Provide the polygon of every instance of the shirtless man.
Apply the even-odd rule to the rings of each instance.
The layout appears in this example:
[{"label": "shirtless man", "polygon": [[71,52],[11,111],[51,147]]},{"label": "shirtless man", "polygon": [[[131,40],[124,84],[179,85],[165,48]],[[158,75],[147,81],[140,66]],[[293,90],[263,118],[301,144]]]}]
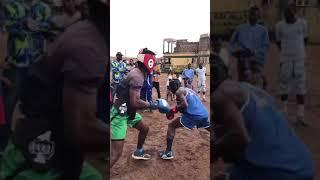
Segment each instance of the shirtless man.
[{"label": "shirtless man", "polygon": [[127,76],[119,85],[115,97],[114,103],[112,108],[110,112],[111,128],[111,160],[110,164],[112,169],[113,166],[118,160],[121,157],[125,141],[127,129],[128,127],[137,129],[139,131],[137,147],[136,151],[132,155],[133,159],[146,160],[150,159],[150,155],[144,153],[143,145],[149,130],[149,127],[145,125],[142,121],[142,116],[135,112],[138,109],[143,109],[148,108],[152,110],[157,108],[156,104],[152,101],[148,102],[140,99],[140,92],[145,80],[148,76],[153,70],[156,62],[155,55],[153,52],[147,49],[140,50],[140,52],[136,60],[136,67],[131,70],[127,75]]}]

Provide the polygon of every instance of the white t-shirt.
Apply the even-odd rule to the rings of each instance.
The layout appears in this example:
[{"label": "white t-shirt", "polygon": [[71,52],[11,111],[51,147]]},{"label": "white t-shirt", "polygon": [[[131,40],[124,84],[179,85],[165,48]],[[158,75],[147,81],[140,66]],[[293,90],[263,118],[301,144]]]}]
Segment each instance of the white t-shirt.
[{"label": "white t-shirt", "polygon": [[197,76],[198,74],[198,79],[203,81],[204,80],[206,79],[205,74],[206,76],[206,68],[204,67],[201,68],[203,69],[197,68],[196,71]]},{"label": "white t-shirt", "polygon": [[289,24],[285,21],[283,20],[276,24],[276,39],[277,41],[281,41],[281,55],[287,57],[304,58],[305,56],[305,47],[304,40],[307,36],[308,38],[308,33],[307,24],[305,20],[301,19],[297,19],[297,21],[293,24]]}]

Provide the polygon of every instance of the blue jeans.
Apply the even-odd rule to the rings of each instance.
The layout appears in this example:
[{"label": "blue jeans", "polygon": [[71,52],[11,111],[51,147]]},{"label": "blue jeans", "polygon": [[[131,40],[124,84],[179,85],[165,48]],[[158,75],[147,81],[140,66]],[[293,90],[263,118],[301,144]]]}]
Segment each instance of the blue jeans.
[{"label": "blue jeans", "polygon": [[152,87],[150,90],[150,87],[142,87],[141,91],[140,98],[141,99],[145,101],[149,101],[148,102],[152,100]]},{"label": "blue jeans", "polygon": [[152,87],[153,89],[152,82],[152,77],[153,77],[152,75],[148,75],[148,77],[144,82],[144,84],[141,90],[140,95],[140,99],[145,100],[143,101],[148,101],[148,102],[152,100]]},{"label": "blue jeans", "polygon": [[8,69],[3,72],[3,76],[7,78],[12,82],[13,86],[14,87],[6,87],[5,86],[3,95],[5,111],[6,120],[6,124],[2,126],[0,126],[0,149],[4,149],[7,144],[11,134],[11,129],[12,119],[13,113],[15,109],[17,103],[22,90],[22,83],[25,78],[27,75],[28,68],[11,68],[9,69]]}]

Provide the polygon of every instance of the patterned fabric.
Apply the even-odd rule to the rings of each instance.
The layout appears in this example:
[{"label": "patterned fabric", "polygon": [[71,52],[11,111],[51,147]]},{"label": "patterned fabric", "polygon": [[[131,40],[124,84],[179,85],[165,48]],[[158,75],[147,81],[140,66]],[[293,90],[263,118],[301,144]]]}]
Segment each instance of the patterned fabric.
[{"label": "patterned fabric", "polygon": [[112,75],[112,79],[114,83],[119,83],[124,79],[124,75],[126,71],[126,64],[122,61],[119,62],[116,60],[111,63]]},{"label": "patterned fabric", "polygon": [[3,29],[9,33],[8,43],[7,47],[8,61],[13,64],[19,67],[25,67],[29,65],[31,56],[30,52],[29,39],[27,29],[24,22],[26,21],[28,12],[26,5],[21,1],[9,0],[3,3],[1,8],[3,11],[3,18],[2,26],[3,24]]},{"label": "patterned fabric", "polygon": [[30,11],[29,16],[35,23],[36,24],[36,28],[40,30],[37,32],[35,31],[31,33],[31,44],[32,60],[34,61],[42,54],[46,51],[46,43],[44,35],[44,33],[48,31],[50,27],[52,21],[51,8],[46,4],[40,1],[39,1],[31,7]]}]

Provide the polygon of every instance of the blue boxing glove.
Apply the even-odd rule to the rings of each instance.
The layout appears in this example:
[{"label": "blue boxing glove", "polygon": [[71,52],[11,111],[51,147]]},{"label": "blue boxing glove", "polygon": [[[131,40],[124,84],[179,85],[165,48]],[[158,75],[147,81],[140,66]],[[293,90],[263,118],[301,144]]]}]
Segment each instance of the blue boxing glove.
[{"label": "blue boxing glove", "polygon": [[150,106],[150,110],[151,112],[156,109],[158,108],[158,107],[157,103],[152,100],[150,102],[149,100]]},{"label": "blue boxing glove", "polygon": [[164,114],[169,112],[170,111],[170,107],[167,101],[163,99],[158,99],[157,101],[158,105],[158,109],[160,113],[164,113]]}]

